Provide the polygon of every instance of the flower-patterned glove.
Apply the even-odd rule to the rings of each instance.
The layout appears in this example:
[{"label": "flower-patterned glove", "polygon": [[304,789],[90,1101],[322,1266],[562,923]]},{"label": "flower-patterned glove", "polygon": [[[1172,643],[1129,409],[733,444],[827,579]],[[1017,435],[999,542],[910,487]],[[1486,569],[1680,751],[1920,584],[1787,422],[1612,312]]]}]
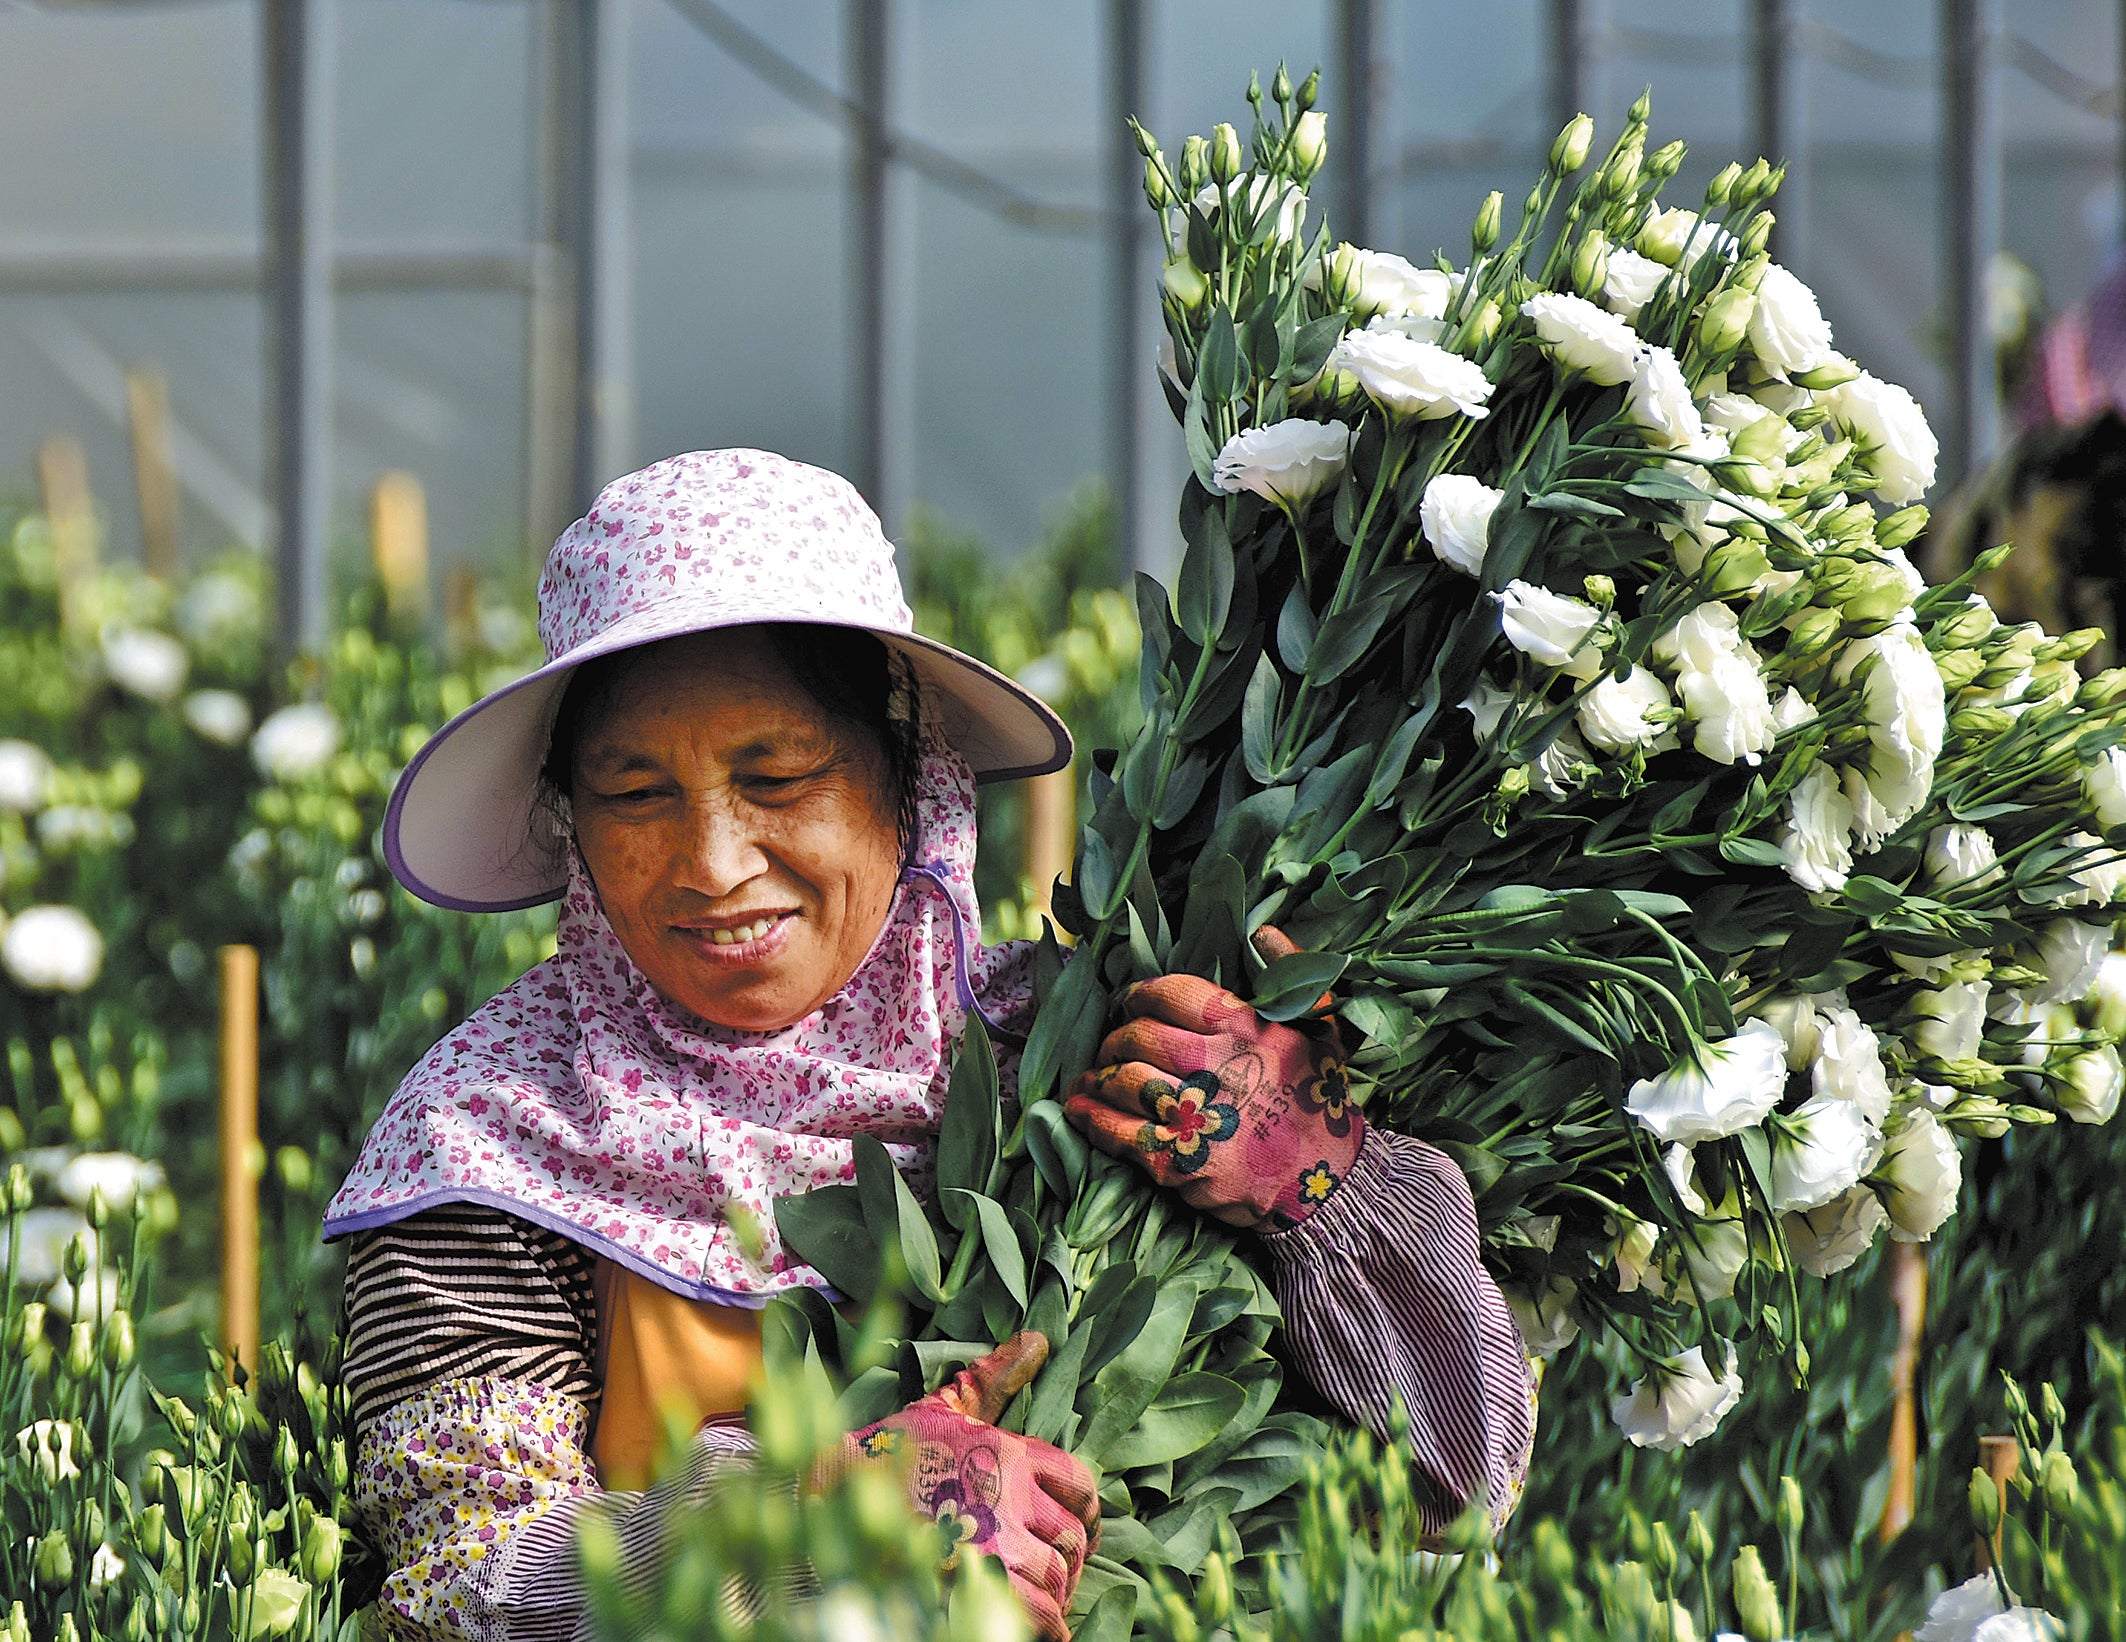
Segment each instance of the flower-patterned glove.
[{"label": "flower-patterned glove", "polygon": [[943,1566],[951,1568],[963,1550],[999,1558],[1044,1642],[1067,1642],[1070,1632],[1064,1619],[1087,1557],[1098,1540],[1100,1507],[1093,1476],[1083,1462],[1049,1443],[1003,1431],[994,1424],[1011,1397],[1031,1381],[1047,1356],[1048,1344],[1041,1334],[1027,1330],[963,1369],[937,1391],[848,1439],[856,1457],[904,1457],[910,1465],[911,1495],[918,1510],[944,1527],[950,1546]]},{"label": "flower-patterned glove", "polygon": [[[1312,1213],[1339,1186],[1361,1146],[1365,1120],[1348,1098],[1340,1042],[1333,1021],[1299,1026],[1265,1022],[1238,996],[1199,976],[1170,975],[1137,984],[1122,996],[1126,1022],[1105,1039],[1093,1068],[1080,1078],[1066,1104],[1066,1114],[1102,1151],[1131,1159],[1193,1206],[1229,1224],[1267,1231],[1288,1228]],[[1266,927],[1257,936],[1258,949],[1273,961],[1298,949],[1283,934]]]}]

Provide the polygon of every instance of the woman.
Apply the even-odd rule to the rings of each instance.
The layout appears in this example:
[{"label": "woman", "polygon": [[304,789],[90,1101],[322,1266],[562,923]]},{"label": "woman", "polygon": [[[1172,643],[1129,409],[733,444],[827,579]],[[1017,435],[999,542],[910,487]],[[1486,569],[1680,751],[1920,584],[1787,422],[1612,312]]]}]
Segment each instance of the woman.
[{"label": "woman", "polygon": [[[774,1242],[773,1198],[853,1176],[853,1138],[873,1134],[921,1180],[959,1033],[977,1012],[1008,1039],[1027,1002],[1025,948],[981,949],[972,886],[974,783],[1061,768],[1069,737],[1042,704],[979,663],[912,634],[887,540],[858,494],[836,476],[756,451],[681,455],[611,484],[550,554],[538,597],[548,665],[461,713],[401,776],[384,828],[392,870],[415,893],[444,906],[496,910],[562,898],[557,955],[479,1010],[408,1075],[327,1213],[327,1236],[350,1236],[347,1378],[356,1405],[356,1495],[392,1565],[382,1602],[397,1635],[480,1639],[566,1636],[583,1616],[571,1538],[583,1511],[614,1512],[631,1568],[650,1568],[668,1505],[750,1450],[741,1415],[768,1298],[822,1280]],[[1468,1187],[1438,1152],[1364,1128],[1324,1042],[1271,1024],[1208,982],[1171,976],[1142,987],[1068,1111],[1103,1147],[1135,1157],[1206,1213],[1258,1228],[1298,1362],[1329,1402],[1381,1431],[1397,1391],[1410,1406],[1414,1455],[1442,1522],[1474,1499],[1509,1502],[1533,1431],[1530,1387],[1511,1319],[1480,1264]],[[915,1503],[931,1515],[978,1489],[997,1528],[976,1547],[999,1556],[1044,1637],[1057,1638],[1098,1523],[1091,1476],[1069,1455],[993,1426],[1042,1347],[1024,1335],[885,1424],[916,1440]],[[1175,1165],[1175,1102],[1215,1084],[1240,1115],[1231,1136]],[[664,1418],[675,1405],[697,1430],[685,1474],[640,1493]],[[733,1228],[739,1210],[767,1237],[765,1250]]]}]

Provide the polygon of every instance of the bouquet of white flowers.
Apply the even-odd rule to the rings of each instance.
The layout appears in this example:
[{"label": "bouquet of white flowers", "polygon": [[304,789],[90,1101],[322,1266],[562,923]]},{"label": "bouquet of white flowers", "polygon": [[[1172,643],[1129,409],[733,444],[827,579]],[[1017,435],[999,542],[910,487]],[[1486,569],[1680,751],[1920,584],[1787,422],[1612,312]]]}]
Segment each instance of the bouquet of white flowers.
[{"label": "bouquet of white flowers", "polygon": [[[1143,731],[1100,766],[1072,886],[1057,901],[1077,951],[1049,951],[1014,1124],[970,1142],[947,1107],[941,1229],[887,1175],[786,1208],[791,1242],[830,1269],[897,1237],[932,1315],[902,1368],[911,1385],[944,1370],[946,1342],[1056,1324],[1042,1428],[1120,1476],[1113,1557],[1193,1574],[1221,1514],[1261,1544],[1318,1429],[1279,1410],[1266,1300],[1224,1232],[1196,1225],[1063,1124],[1055,1097],[1091,1061],[1119,987],[1173,970],[1219,977],[1273,1020],[1307,1015],[1331,987],[1370,1120],[1426,1138],[1460,1162],[1531,1349],[1551,1352],[1588,1326],[1619,1335],[1644,1366],[1613,1412],[1634,1443],[1672,1449],[1707,1435],[1742,1393],[1744,1363],[1768,1356],[1805,1375],[1795,1285],[1846,1268],[1881,1234],[1923,1241],[1955,1206],[1960,1142],[2023,1122],[2108,1119],[2120,1088],[2110,1013],[2077,1016],[2111,948],[2126,816],[2126,674],[2077,675],[2091,637],[2001,626],[1967,581],[1929,587],[1903,551],[1924,527],[1936,445],[1912,396],[1841,357],[1811,292],[1765,255],[1778,174],[1765,162],[1720,171],[1698,211],[1661,205],[1683,145],[1646,152],[1646,102],[1590,171],[1591,121],[1573,120],[1510,228],[1497,193],[1476,214],[1469,265],[1424,267],[1305,231],[1324,135],[1311,91],[1280,74],[1247,149],[1229,125],[1169,156],[1142,132],[1147,195],[1166,232],[1164,382],[1194,466],[1179,509],[1186,550],[1173,593],[1141,578]],[[1265,965],[1247,937],[1269,922],[1306,949]]]}]

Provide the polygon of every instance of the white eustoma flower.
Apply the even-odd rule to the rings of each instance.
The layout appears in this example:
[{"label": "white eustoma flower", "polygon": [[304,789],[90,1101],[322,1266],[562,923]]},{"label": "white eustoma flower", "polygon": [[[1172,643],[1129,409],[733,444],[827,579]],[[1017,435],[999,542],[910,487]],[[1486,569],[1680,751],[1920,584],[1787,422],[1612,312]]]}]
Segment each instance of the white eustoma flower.
[{"label": "white eustoma flower", "polygon": [[1960,1157],[1953,1139],[1930,1110],[1916,1108],[1906,1112],[1904,1125],[1889,1135],[1873,1178],[1886,1188],[1885,1208],[1891,1223],[1891,1235],[1899,1241],[1918,1242],[1929,1240],[1953,1211],[1961,1184]]},{"label": "white eustoma flower", "polygon": [[1770,1188],[1771,1206],[1775,1212],[1802,1212],[1822,1206],[1855,1187],[1880,1156],[1882,1141],[1879,1130],[1855,1104],[1832,1097],[1816,1096],[1782,1120],[1773,1140]]},{"label": "white eustoma flower", "polygon": [[1470,576],[1480,576],[1488,543],[1489,523],[1504,493],[1466,474],[1441,473],[1428,480],[1420,502],[1420,524],[1425,539],[1438,560]]},{"label": "white eustoma flower", "polygon": [[1749,1258],[1749,1235],[1732,1192],[1713,1217],[1698,1219],[1678,1240],[1682,1266],[1675,1297],[1683,1304],[1707,1303],[1732,1297],[1739,1274]]},{"label": "white eustoma flower", "polygon": [[193,692],[185,698],[181,710],[188,725],[205,739],[227,746],[234,746],[243,742],[252,730],[252,717],[249,705],[241,695],[222,689],[206,689]]},{"label": "white eustoma flower", "polygon": [[1678,1143],[1667,1147],[1663,1155],[1664,1169],[1676,1191],[1682,1207],[1693,1216],[1703,1216],[1709,1207],[1695,1185],[1692,1149],[1689,1145]]},{"label": "white eustoma flower", "polygon": [[1998,881],[2001,876],[1994,841],[1983,827],[1967,824],[1950,824],[1937,827],[1930,833],[1924,855],[1926,869],[1935,887],[1958,885],[1973,887]]},{"label": "white eustoma flower", "polygon": [[1809,769],[1790,795],[1779,843],[1786,872],[1799,887],[1814,894],[1843,889],[1853,865],[1851,842],[1854,820],[1852,804],[1841,789],[1837,772],[1820,762]]},{"label": "white eustoma flower", "polygon": [[1509,643],[1541,665],[1569,669],[1599,663],[1599,655],[1587,643],[1602,618],[1595,606],[1516,578],[1494,597],[1499,605],[1502,630]]},{"label": "white eustoma flower", "polygon": [[1818,401],[1837,422],[1849,430],[1866,453],[1877,477],[1876,493],[1897,507],[1919,501],[1934,482],[1939,446],[1917,402],[1907,390],[1863,372],[1852,381],[1818,395]]},{"label": "white eustoma flower", "polygon": [[1610,1216],[1607,1223],[1614,1239],[1611,1252],[1619,1293],[1632,1293],[1643,1289],[1660,1298],[1664,1288],[1655,1254],[1660,1234],[1659,1225],[1632,1215]]},{"label": "white eustoma flower", "polygon": [[1668,1451],[1690,1446],[1710,1434],[1739,1399],[1743,1390],[1732,1343],[1725,1343],[1724,1369],[1716,1376],[1706,1363],[1701,1345],[1667,1359],[1630,1391],[1611,1400],[1612,1417],[1624,1436],[1636,1446]]},{"label": "white eustoma flower", "polygon": [[1585,299],[1568,293],[1544,292],[1523,302],[1519,311],[1533,323],[1538,339],[1557,365],[1581,373],[1600,385],[1622,385],[1632,379],[1642,343],[1628,323]]},{"label": "white eustoma flower", "polygon": [[1746,1019],[1735,1036],[1703,1046],[1655,1078],[1636,1080],[1625,1099],[1626,1110],[1664,1143],[1690,1143],[1727,1136],[1757,1124],[1777,1103],[1786,1085],[1785,1045],[1776,1028],[1758,1018]]},{"label": "white eustoma flower", "polygon": [[2031,1000],[2041,1003],[2080,1002],[2095,983],[2110,946],[2110,925],[2073,918],[2063,918],[2052,921],[2041,933],[2036,954],[2037,965],[2046,975],[2045,983],[2031,990]]},{"label": "white eustoma flower", "polygon": [[241,577],[225,572],[211,571],[194,580],[179,599],[172,614],[179,631],[195,645],[205,647],[223,644],[244,634],[260,617],[260,602],[256,589]]},{"label": "white eustoma flower", "polygon": [[2126,1038],[2126,952],[2115,951],[2107,954],[2085,999],[2094,1012],[2098,1029],[2114,1039]]},{"label": "white eustoma flower", "polygon": [[1896,823],[1884,807],[1859,766],[1847,766],[1842,773],[1842,784],[1845,795],[1852,807],[1856,850],[1862,854],[1871,852],[1896,830]]},{"label": "white eustoma flower", "polygon": [[1733,262],[1738,252],[1740,242],[1728,231],[1703,222],[1699,214],[1686,208],[1676,207],[1653,212],[1638,235],[1638,249],[1656,261],[1671,265],[1679,263],[1692,268],[1701,257],[1711,253]]},{"label": "white eustoma flower", "polygon": [[2063,841],[2066,846],[2090,852],[2086,864],[2075,868],[2069,875],[2080,888],[2061,897],[2057,904],[2064,906],[2090,905],[2107,906],[2118,898],[2122,889],[2126,889],[2126,856],[2111,849],[2093,834],[2078,831],[2068,835]]},{"label": "white eustoma flower", "polygon": [[126,1561],[107,1541],[99,1544],[91,1558],[88,1573],[88,1584],[91,1592],[105,1589],[124,1576]]},{"label": "white eustoma flower", "polygon": [[1718,658],[1709,670],[1686,669],[1677,675],[1676,688],[1686,715],[1693,723],[1691,745],[1702,755],[1720,764],[1755,763],[1776,741],[1778,735],[1766,681],[1753,648],[1745,644],[1733,653]]},{"label": "white eustoma flower", "polygon": [[[90,1231],[86,1218],[71,1209],[40,1207],[27,1210],[20,1219],[20,1249],[15,1253],[18,1281],[26,1287],[40,1287],[57,1279],[62,1274],[64,1250],[76,1235]],[[10,1246],[6,1227],[0,1226],[0,1259],[4,1259]]]},{"label": "white eustoma flower", "polygon": [[1672,350],[1650,345],[1639,350],[1626,398],[1626,414],[1645,434],[1650,445],[1669,449],[1692,448],[1704,437],[1704,429],[1687,382]]},{"label": "white eustoma flower", "polygon": [[1507,711],[1516,701],[1513,693],[1499,688],[1481,677],[1472,688],[1469,696],[1459,704],[1462,710],[1469,712],[1474,722],[1476,738],[1480,741],[1490,740]]},{"label": "white eustoma flower", "polygon": [[88,1205],[92,1192],[100,1191],[106,1205],[117,1212],[129,1209],[141,1192],[158,1190],[166,1183],[163,1165],[123,1152],[85,1153],[73,1157],[56,1172],[55,1188],[59,1195],[79,1208]]},{"label": "white eustoma flower", "polygon": [[1915,995],[1910,1005],[1918,1020],[1910,1036],[1921,1053],[1947,1062],[1976,1058],[1984,1027],[1991,983],[1986,980],[1950,983]]},{"label": "white eustoma flower", "polygon": [[49,1487],[61,1481],[78,1478],[82,1474],[73,1456],[74,1428],[70,1421],[46,1418],[37,1420],[17,1433],[16,1441],[19,1458]]},{"label": "white eustoma flower", "polygon": [[251,739],[253,763],[270,779],[284,782],[300,780],[323,769],[337,751],[340,743],[340,725],[330,708],[321,703],[303,703],[285,707],[268,716]]},{"label": "white eustoma flower", "polygon": [[1657,659],[1680,670],[1709,671],[1722,657],[1736,654],[1743,644],[1735,611],[1724,603],[1710,602],[1695,607],[1655,640],[1652,651]]},{"label": "white eustoma flower", "polygon": [[1756,291],[1757,298],[1748,328],[1748,343],[1758,362],[1779,379],[1812,370],[1826,362],[1832,351],[1832,329],[1822,315],[1815,294],[1787,269],[1775,263],[1765,267]]},{"label": "white eustoma flower", "polygon": [[1479,366],[1434,343],[1416,339],[1395,330],[1370,330],[1347,332],[1332,353],[1325,369],[1331,373],[1348,373],[1371,399],[1388,411],[1424,421],[1462,414],[1478,419],[1488,414],[1486,403],[1495,388]]},{"label": "white eustoma flower", "polygon": [[1605,676],[1595,682],[1583,697],[1577,713],[1577,725],[1588,742],[1607,752],[1621,754],[1635,750],[1662,751],[1678,745],[1673,727],[1676,711],[1669,689],[1649,667],[1634,666],[1623,678]]},{"label": "white eustoma flower", "polygon": [[53,770],[52,762],[40,747],[21,739],[0,739],[0,811],[25,814],[38,810],[47,800]]},{"label": "white eustoma flower", "polygon": [[1861,1184],[1810,1211],[1787,1214],[1782,1221],[1783,1234],[1798,1267],[1821,1279],[1847,1269],[1872,1246],[1889,1217],[1873,1190]]},{"label": "white eustoma flower", "polygon": [[1773,720],[1776,730],[1783,734],[1802,727],[1814,721],[1819,715],[1817,710],[1796,688],[1789,686],[1773,706]]},{"label": "white eustoma flower", "polygon": [[1765,999],[1754,1005],[1753,1014],[1773,1027],[1780,1035],[1786,1050],[1786,1064],[1790,1071],[1806,1071],[1817,1056],[1822,1040],[1822,1025],[1818,1007],[1818,999],[1835,999],[1843,994],[1779,993]]},{"label": "white eustoma flower", "polygon": [[2058,1642],[2065,1634],[2059,1620],[2044,1610],[2023,1606],[2004,1608],[1993,1573],[1982,1573],[1939,1594],[1931,1604],[1924,1622],[1914,1634],[1914,1642]]},{"label": "white eustoma flower", "polygon": [[183,644],[173,636],[147,629],[113,628],[104,633],[100,647],[106,674],[122,688],[146,700],[160,704],[173,700],[182,688],[190,663]]},{"label": "white eustoma flower", "polygon": [[1731,436],[1740,433],[1774,413],[1765,406],[1744,395],[1729,393],[1708,395],[1700,406],[1701,417],[1706,424]]},{"label": "white eustoma flower", "polygon": [[1274,203],[1276,211],[1272,237],[1287,244],[1297,237],[1304,223],[1308,198],[1303,188],[1268,173],[1259,173],[1235,177],[1228,183],[1207,182],[1191,201],[1199,212],[1214,219],[1230,203],[1244,211],[1250,221],[1266,214]]},{"label": "white eustoma flower", "polygon": [[1646,302],[1652,299],[1670,272],[1667,267],[1627,247],[1614,247],[1608,253],[1602,298],[1607,307],[1628,322],[1635,322]]},{"label": "white eustoma flower", "polygon": [[1289,418],[1270,425],[1245,430],[1228,441],[1215,457],[1213,473],[1216,487],[1227,494],[1249,491],[1273,502],[1296,504],[1306,501],[1334,482],[1344,467],[1351,440],[1351,430],[1342,423]]},{"label": "white eustoma flower", "polygon": [[107,1266],[95,1266],[86,1271],[80,1285],[75,1285],[63,1275],[48,1290],[47,1303],[55,1314],[69,1321],[99,1321],[109,1317],[119,1307],[121,1283],[118,1273]]},{"label": "white eustoma flower", "polygon": [[2110,748],[2094,763],[2083,768],[2082,777],[2085,797],[2095,812],[2099,825],[2107,832],[2126,823],[2126,750]]},{"label": "white eustoma flower", "polygon": [[1841,655],[1832,673],[1837,683],[1847,683],[1867,665],[1860,686],[1871,746],[1867,767],[1867,781],[1891,820],[1892,831],[1911,817],[1926,800],[1946,730],[1947,712],[1943,681],[1915,624],[1901,620],[1877,635],[1854,641]]},{"label": "white eustoma flower", "polygon": [[1443,319],[1457,287],[1456,277],[1437,269],[1418,267],[1397,254],[1344,245],[1334,253],[1352,307],[1362,313],[1395,317],[1410,316],[1434,320]]},{"label": "white eustoma flower", "polygon": [[93,984],[100,972],[105,946],[99,930],[76,908],[61,904],[31,906],[13,918],[0,933],[0,965],[21,989],[36,992],[81,992]]},{"label": "white eustoma flower", "polygon": [[2065,1087],[2054,1089],[2059,1110],[2074,1122],[2086,1124],[2107,1124],[2117,1112],[2122,1092],[2126,1087],[2126,1075],[2117,1046],[2108,1043],[2074,1056],[2064,1067]]},{"label": "white eustoma flower", "polygon": [[1816,1047],[1809,1065],[1813,1095],[1820,1099],[1836,1099],[1852,1105],[1869,1123],[1880,1126],[1888,1116],[1892,1095],[1881,1056],[1879,1038],[1850,1007],[1832,1002],[1816,1013]]},{"label": "white eustoma flower", "polygon": [[1504,1285],[1501,1291],[1513,1316],[1528,1355],[1547,1358],[1572,1343],[1581,1330],[1572,1310],[1578,1291],[1572,1280],[1553,1275],[1532,1293],[1516,1284]]}]

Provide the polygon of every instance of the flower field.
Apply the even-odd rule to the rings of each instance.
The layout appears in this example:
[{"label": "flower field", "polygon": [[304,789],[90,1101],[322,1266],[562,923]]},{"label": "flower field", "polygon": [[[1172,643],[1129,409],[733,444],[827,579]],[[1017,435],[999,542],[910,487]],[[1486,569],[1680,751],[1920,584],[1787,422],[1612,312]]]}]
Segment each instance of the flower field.
[{"label": "flower field", "polygon": [[[1307,215],[1326,134],[1306,87],[1279,74],[1250,145],[1227,126],[1169,156],[1146,136],[1147,194],[1168,233],[1166,382],[1193,462],[1176,588],[1115,589],[1100,511],[1083,506],[1005,575],[933,526],[915,544],[911,589],[922,626],[1039,686],[1095,749],[1080,858],[1056,908],[1079,953],[1052,961],[1015,1111],[979,1049],[962,1059],[940,1170],[966,1212],[931,1216],[883,1175],[791,1211],[783,1232],[872,1312],[782,1309],[756,1420],[762,1467],[676,1528],[662,1585],[623,1591],[610,1543],[584,1542],[603,1635],[1005,1638],[1022,1630],[1000,1582],[976,1570],[941,1588],[924,1528],[866,1473],[792,1494],[825,1447],[1021,1318],[1066,1343],[1016,1415],[1102,1461],[1116,1497],[1077,1621],[1080,1637],[1838,1637],[1950,1639],[2126,1633],[2125,1209],[2117,1192],[2126,958],[2113,951],[2126,803],[2126,675],[2080,675],[2090,637],[2002,626],[1964,584],[1926,586],[1904,553],[1924,527],[1932,441],[1911,397],[1841,357],[1811,293],[1764,255],[1771,168],[1727,168],[1696,211],[1662,204],[1681,150],[1649,147],[1643,105],[1604,156],[1570,125],[1515,224],[1493,195],[1459,269],[1336,244]],[[269,663],[257,563],[232,555],[169,585],[125,568],[64,563],[41,516],[0,512],[0,1027],[6,1246],[0,1296],[0,1610],[9,1639],[353,1637],[378,1573],[351,1506],[348,1408],[335,1376],[338,1266],[315,1239],[321,1208],[386,1094],[442,1030],[553,949],[551,912],[456,916],[415,901],[384,870],[375,837],[395,771],[436,725],[535,658],[526,599],[491,589],[440,636],[397,626],[380,587],[356,590],[325,653],[283,674]],[[1231,1237],[1164,1207],[1063,1125],[1051,1100],[1087,1060],[1116,987],[1171,967],[1219,975],[1288,1019],[1332,986],[1375,1119],[1434,1140],[1470,1175],[1491,1258],[1548,1368],[1529,1490],[1494,1558],[1476,1519],[1416,1557],[1408,1469],[1284,1399],[1268,1302]],[[266,1347],[234,1372],[218,1353],[217,951],[238,942],[261,953],[260,1150]],[[1917,1506],[1902,1533],[1879,1531],[1892,1490],[1893,1249],[1918,1246],[1933,1277],[1917,1386]],[[986,800],[982,888],[994,934],[1031,934],[1014,794]],[[717,1593],[804,1569],[823,1594],[741,1626]],[[1264,969],[1243,936],[1268,920],[1309,948]],[[1974,1475],[1982,1432],[2017,1438],[2015,1465]],[[851,1224],[884,1262],[836,1270]],[[2001,1572],[1967,1585],[1984,1536]]]}]

